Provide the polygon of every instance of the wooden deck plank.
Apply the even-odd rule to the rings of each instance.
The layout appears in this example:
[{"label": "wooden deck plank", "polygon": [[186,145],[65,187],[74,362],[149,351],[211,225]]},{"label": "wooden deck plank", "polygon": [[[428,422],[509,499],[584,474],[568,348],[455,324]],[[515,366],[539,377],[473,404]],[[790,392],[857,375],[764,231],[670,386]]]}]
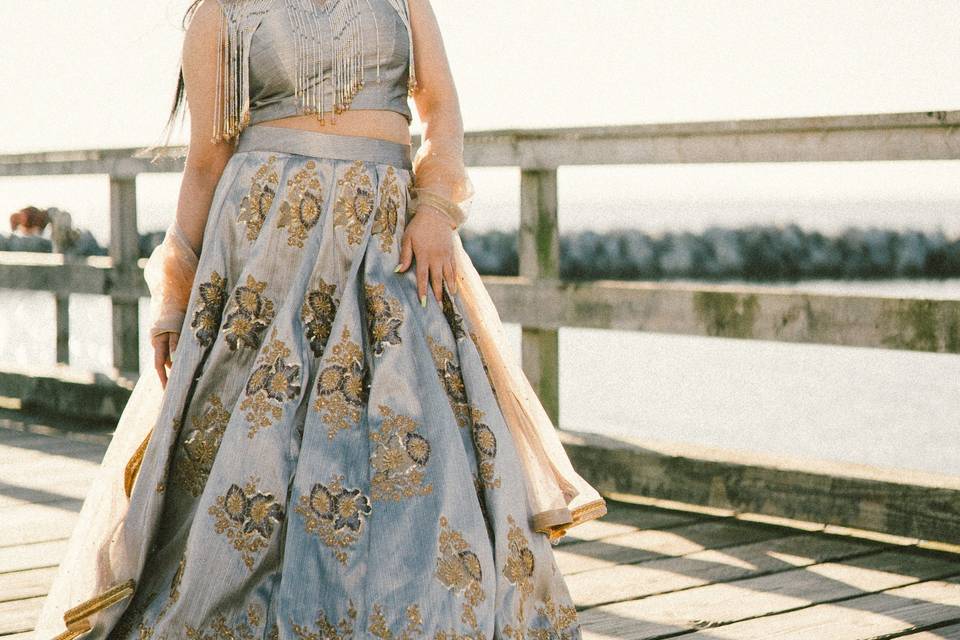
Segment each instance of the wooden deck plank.
[{"label": "wooden deck plank", "polygon": [[692,512],[675,511],[608,500],[607,503],[608,513],[600,519],[593,520],[570,529],[568,536],[561,540],[556,548],[587,541],[592,541],[641,530],[656,529],[663,529],[704,520],[707,516]]},{"label": "wooden deck plank", "polygon": [[578,608],[628,600],[720,582],[787,570],[827,561],[835,561],[878,550],[880,545],[848,538],[802,533],[772,540],[765,540],[726,548],[706,550],[675,558],[661,558],[635,564],[621,565],[573,574],[567,577],[567,584]]},{"label": "wooden deck plank", "polygon": [[9,602],[0,602],[0,635],[28,632],[33,630],[36,620],[40,613],[43,601],[42,595],[21,600]]},{"label": "wooden deck plank", "polygon": [[[823,562],[783,572],[724,583],[716,583],[696,588],[591,609],[580,614],[582,623],[595,631],[608,634],[628,633],[615,636],[631,640],[655,638],[663,635],[663,628],[672,633],[685,629],[692,631],[708,627],[712,632],[722,626],[750,619],[762,620],[823,603],[861,597],[867,594],[888,590],[924,580],[960,574],[960,558],[951,563],[936,555],[919,553],[915,550],[891,550],[838,562]],[[767,638],[774,636],[762,635],[741,637]]]},{"label": "wooden deck plank", "polygon": [[5,511],[0,519],[0,548],[9,547],[30,543],[64,538],[70,536],[81,506],[75,499],[65,499],[58,501],[41,504],[20,505]]},{"label": "wooden deck plank", "polygon": [[902,640],[960,640],[960,622],[928,631],[913,633],[901,636]]},{"label": "wooden deck plank", "polygon": [[693,523],[665,530],[649,530],[633,532],[556,548],[555,554],[559,568],[566,575],[622,564],[630,564],[665,556],[681,556],[713,548],[720,548],[789,535],[788,529],[743,522],[732,519],[719,519]]},{"label": "wooden deck plank", "polygon": [[46,596],[57,571],[57,567],[44,567],[0,574],[0,602],[16,601],[38,596]]},{"label": "wooden deck plank", "polygon": [[58,565],[66,551],[67,539],[62,538],[55,540],[51,540],[8,547],[0,547],[0,574],[28,569]]}]

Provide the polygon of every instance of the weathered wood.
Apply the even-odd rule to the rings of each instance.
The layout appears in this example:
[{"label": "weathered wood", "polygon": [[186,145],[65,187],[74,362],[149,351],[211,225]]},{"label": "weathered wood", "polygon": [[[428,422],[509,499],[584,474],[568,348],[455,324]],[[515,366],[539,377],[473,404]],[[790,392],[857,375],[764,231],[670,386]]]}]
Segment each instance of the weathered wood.
[{"label": "weathered wood", "polygon": [[66,552],[67,538],[6,547],[0,547],[0,574],[9,572],[46,567],[57,567]]},{"label": "weathered wood", "polygon": [[[718,549],[710,549],[675,557],[657,557],[634,564],[623,564],[570,575],[567,579],[568,587],[578,607],[583,608],[616,602],[634,600],[668,592],[681,591],[695,587],[786,571],[820,562],[836,561],[878,551],[879,545],[859,540],[813,534],[797,534]],[[610,589],[611,584],[618,585],[616,589]]]},{"label": "weathered wood", "polygon": [[601,491],[640,495],[740,511],[857,528],[950,543],[960,540],[960,477],[904,470],[889,470],[854,464],[804,460],[772,455],[739,453],[691,445],[673,445],[582,433],[563,432],[561,436],[573,463],[580,473]]},{"label": "weathered wood", "polygon": [[47,593],[58,568],[50,567],[34,568],[0,574],[0,602],[6,602],[24,599],[37,596],[42,596]]},{"label": "weathered wood", "polygon": [[[615,637],[642,639],[659,637],[666,628],[672,633],[682,630],[716,629],[742,621],[762,618],[822,603],[843,600],[954,574],[960,571],[960,564],[945,562],[942,558],[901,551],[887,551],[882,553],[847,560],[842,563],[825,562],[778,573],[657,595],[641,599],[598,607],[582,613],[582,622],[594,632],[613,633],[629,628],[628,635]],[[734,635],[722,637],[752,638],[767,638],[773,635],[759,634],[755,636]],[[829,628],[822,628],[823,637],[833,638]]]},{"label": "weathered wood", "polygon": [[7,634],[23,633],[33,629],[43,601],[42,595],[21,600],[6,602],[0,602],[0,636],[6,638]]},{"label": "weathered wood", "polygon": [[624,503],[613,500],[607,500],[607,514],[602,518],[589,521],[570,529],[567,536],[559,541],[558,546],[562,547],[587,541],[598,540],[641,530],[665,529],[704,520],[705,516],[690,512],[672,511]]},{"label": "weathered wood", "polygon": [[71,533],[79,512],[79,506],[74,499],[65,499],[60,501],[16,507],[6,510],[0,521],[0,547],[9,547],[32,543],[50,541],[68,537]]},{"label": "weathered wood", "polygon": [[69,336],[70,332],[69,313],[69,295],[61,294],[54,294],[55,307],[56,329],[56,361],[60,363],[69,364]]},{"label": "weathered wood", "polygon": [[950,624],[946,626],[937,627],[933,630],[907,634],[900,637],[904,640],[960,640],[960,623],[955,624]]},{"label": "weathered wood", "polygon": [[[110,176],[110,208],[111,230],[109,254],[113,261],[114,271],[118,279],[128,281],[141,275],[137,271],[137,262],[139,258],[139,241],[136,190],[136,178]],[[112,309],[113,363],[116,372],[121,375],[136,375],[139,369],[139,301],[112,296]]]}]

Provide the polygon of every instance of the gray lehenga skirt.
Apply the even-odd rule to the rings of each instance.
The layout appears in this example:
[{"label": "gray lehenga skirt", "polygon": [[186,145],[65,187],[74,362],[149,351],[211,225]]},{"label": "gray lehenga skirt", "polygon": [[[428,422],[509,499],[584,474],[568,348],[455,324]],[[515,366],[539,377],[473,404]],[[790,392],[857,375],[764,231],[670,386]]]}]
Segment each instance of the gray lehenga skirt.
[{"label": "gray lehenga skirt", "polygon": [[127,526],[140,527],[146,558],[133,595],[121,603],[109,639],[247,639],[580,638],[577,616],[545,535],[532,531],[521,463],[499,408],[467,318],[445,288],[442,305],[428,292],[426,309],[418,302],[414,267],[396,274],[412,176],[409,145],[260,125],[245,129],[216,189],[207,223],[197,274],[158,423],[155,427],[131,495]]}]

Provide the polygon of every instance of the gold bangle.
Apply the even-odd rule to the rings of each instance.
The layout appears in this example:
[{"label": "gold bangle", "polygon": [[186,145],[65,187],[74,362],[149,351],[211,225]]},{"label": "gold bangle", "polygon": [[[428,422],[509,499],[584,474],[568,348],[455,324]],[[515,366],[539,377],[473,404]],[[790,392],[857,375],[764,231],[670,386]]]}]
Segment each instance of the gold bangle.
[{"label": "gold bangle", "polygon": [[448,217],[454,229],[462,225],[465,221],[466,217],[462,209],[455,203],[444,197],[432,192],[417,188],[412,188],[411,194],[417,206],[423,204],[431,206],[440,211]]}]

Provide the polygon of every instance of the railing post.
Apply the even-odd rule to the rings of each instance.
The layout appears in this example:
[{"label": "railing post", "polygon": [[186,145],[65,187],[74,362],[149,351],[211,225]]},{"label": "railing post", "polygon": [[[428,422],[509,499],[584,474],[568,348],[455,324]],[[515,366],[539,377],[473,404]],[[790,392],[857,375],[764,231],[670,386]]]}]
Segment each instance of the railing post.
[{"label": "railing post", "polygon": [[[559,278],[559,237],[557,225],[558,200],[557,193],[557,169],[521,169],[521,215],[518,244],[519,276],[531,279],[532,283],[541,278]],[[522,327],[522,364],[524,372],[552,421],[559,427],[559,380],[558,331],[554,329],[541,329]]]},{"label": "railing post", "polygon": [[[139,254],[139,240],[136,195],[136,177],[110,176],[110,191],[111,231],[109,252],[117,280],[123,282],[131,280],[136,272],[136,265]],[[113,297],[112,302],[113,344],[113,361],[116,375],[137,375],[139,368],[139,300]]]},{"label": "railing post", "polygon": [[69,364],[69,295],[61,294],[55,294],[54,298],[56,318],[56,353],[57,363]]}]

